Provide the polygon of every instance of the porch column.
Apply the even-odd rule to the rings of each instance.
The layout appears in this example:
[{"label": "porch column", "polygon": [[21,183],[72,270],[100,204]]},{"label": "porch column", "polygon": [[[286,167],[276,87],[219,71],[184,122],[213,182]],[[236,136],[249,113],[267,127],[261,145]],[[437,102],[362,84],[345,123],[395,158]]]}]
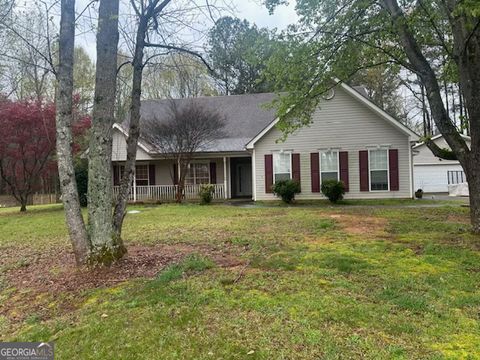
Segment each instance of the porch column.
[{"label": "porch column", "polygon": [[224,178],[224,198],[227,199],[228,197],[227,179],[227,157],[224,156],[223,158],[223,162]]},{"label": "porch column", "polygon": [[136,182],[136,169],[134,169],[133,176],[133,200],[135,203],[137,199]]}]

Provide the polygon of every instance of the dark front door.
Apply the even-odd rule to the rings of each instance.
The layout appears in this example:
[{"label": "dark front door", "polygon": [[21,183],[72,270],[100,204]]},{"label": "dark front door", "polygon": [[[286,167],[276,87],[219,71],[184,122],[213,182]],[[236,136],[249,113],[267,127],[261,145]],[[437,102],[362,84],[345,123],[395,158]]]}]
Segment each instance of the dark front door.
[{"label": "dark front door", "polygon": [[243,157],[241,158],[231,158],[231,168],[232,190],[232,197],[252,197],[252,165],[250,157]]}]

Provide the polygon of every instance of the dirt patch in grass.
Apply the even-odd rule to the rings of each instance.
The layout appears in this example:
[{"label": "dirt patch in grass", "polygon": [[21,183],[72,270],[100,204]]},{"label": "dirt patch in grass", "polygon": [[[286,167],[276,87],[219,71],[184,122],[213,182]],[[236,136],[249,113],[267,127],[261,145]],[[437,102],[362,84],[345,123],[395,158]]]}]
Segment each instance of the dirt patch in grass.
[{"label": "dirt patch in grass", "polygon": [[3,275],[3,286],[8,292],[7,298],[0,305],[0,315],[6,316],[12,324],[18,323],[34,313],[43,318],[47,318],[54,312],[58,314],[74,310],[81,303],[80,299],[84,290],[99,288],[107,288],[135,278],[152,278],[169,265],[181,262],[183,258],[191,254],[196,253],[209,258],[221,267],[236,267],[245,263],[240,257],[240,250],[234,247],[215,248],[206,246],[195,246],[183,244],[175,245],[160,245],[150,246],[136,245],[128,246],[128,254],[122,259],[108,268],[104,267],[89,269],[76,267],[73,254],[69,248],[58,249],[54,248],[33,254],[29,254],[20,248],[3,249],[2,263],[0,263],[1,275]]},{"label": "dirt patch in grass", "polygon": [[383,237],[387,236],[386,228],[387,224],[387,220],[383,218],[370,216],[365,216],[350,214],[333,214],[329,216],[335,220],[346,233],[353,235],[367,235],[374,238]]},{"label": "dirt patch in grass", "polygon": [[105,286],[135,278],[151,278],[168,265],[179,262],[187,255],[197,253],[210,258],[219,266],[224,267],[236,266],[243,263],[238,256],[238,252],[233,248],[225,248],[219,249],[206,246],[195,246],[180,244],[176,245],[166,245],[144,246],[138,245],[128,246],[128,254],[122,259],[110,267],[101,267],[90,269],[76,267],[73,253],[68,249],[53,249],[29,256],[22,256],[17,253],[17,258],[21,259],[18,264],[13,264],[6,272],[5,278],[9,284],[19,290],[26,289],[55,293],[67,291],[75,291]]}]

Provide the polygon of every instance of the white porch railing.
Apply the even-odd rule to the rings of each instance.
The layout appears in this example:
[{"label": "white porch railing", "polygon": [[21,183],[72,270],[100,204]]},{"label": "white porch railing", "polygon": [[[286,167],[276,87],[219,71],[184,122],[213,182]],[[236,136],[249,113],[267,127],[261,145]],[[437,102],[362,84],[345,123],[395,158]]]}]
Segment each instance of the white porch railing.
[{"label": "white porch railing", "polygon": [[[151,186],[136,186],[135,189],[131,185],[128,199],[130,201],[175,201],[178,185],[153,185]],[[183,198],[187,200],[199,200],[199,192],[201,185],[184,185]],[[214,191],[213,198],[214,200],[221,199],[225,199],[225,188],[224,184],[214,184]],[[114,197],[117,198],[119,191],[119,186],[114,186]]]}]

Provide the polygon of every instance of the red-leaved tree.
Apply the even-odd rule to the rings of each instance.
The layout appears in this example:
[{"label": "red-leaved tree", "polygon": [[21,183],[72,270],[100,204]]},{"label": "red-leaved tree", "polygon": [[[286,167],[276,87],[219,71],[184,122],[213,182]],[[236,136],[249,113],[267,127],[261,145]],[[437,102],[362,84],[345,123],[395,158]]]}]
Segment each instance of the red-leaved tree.
[{"label": "red-leaved tree", "polygon": [[[20,211],[26,211],[26,207],[33,193],[41,188],[41,179],[55,174],[56,170],[54,154],[55,150],[55,104],[51,102],[47,103],[42,103],[38,101],[16,101],[0,100],[0,176],[6,185],[6,189],[21,205]],[[90,121],[88,117],[78,117],[74,128],[78,136],[89,127]],[[78,144],[73,147],[78,149]]]}]

